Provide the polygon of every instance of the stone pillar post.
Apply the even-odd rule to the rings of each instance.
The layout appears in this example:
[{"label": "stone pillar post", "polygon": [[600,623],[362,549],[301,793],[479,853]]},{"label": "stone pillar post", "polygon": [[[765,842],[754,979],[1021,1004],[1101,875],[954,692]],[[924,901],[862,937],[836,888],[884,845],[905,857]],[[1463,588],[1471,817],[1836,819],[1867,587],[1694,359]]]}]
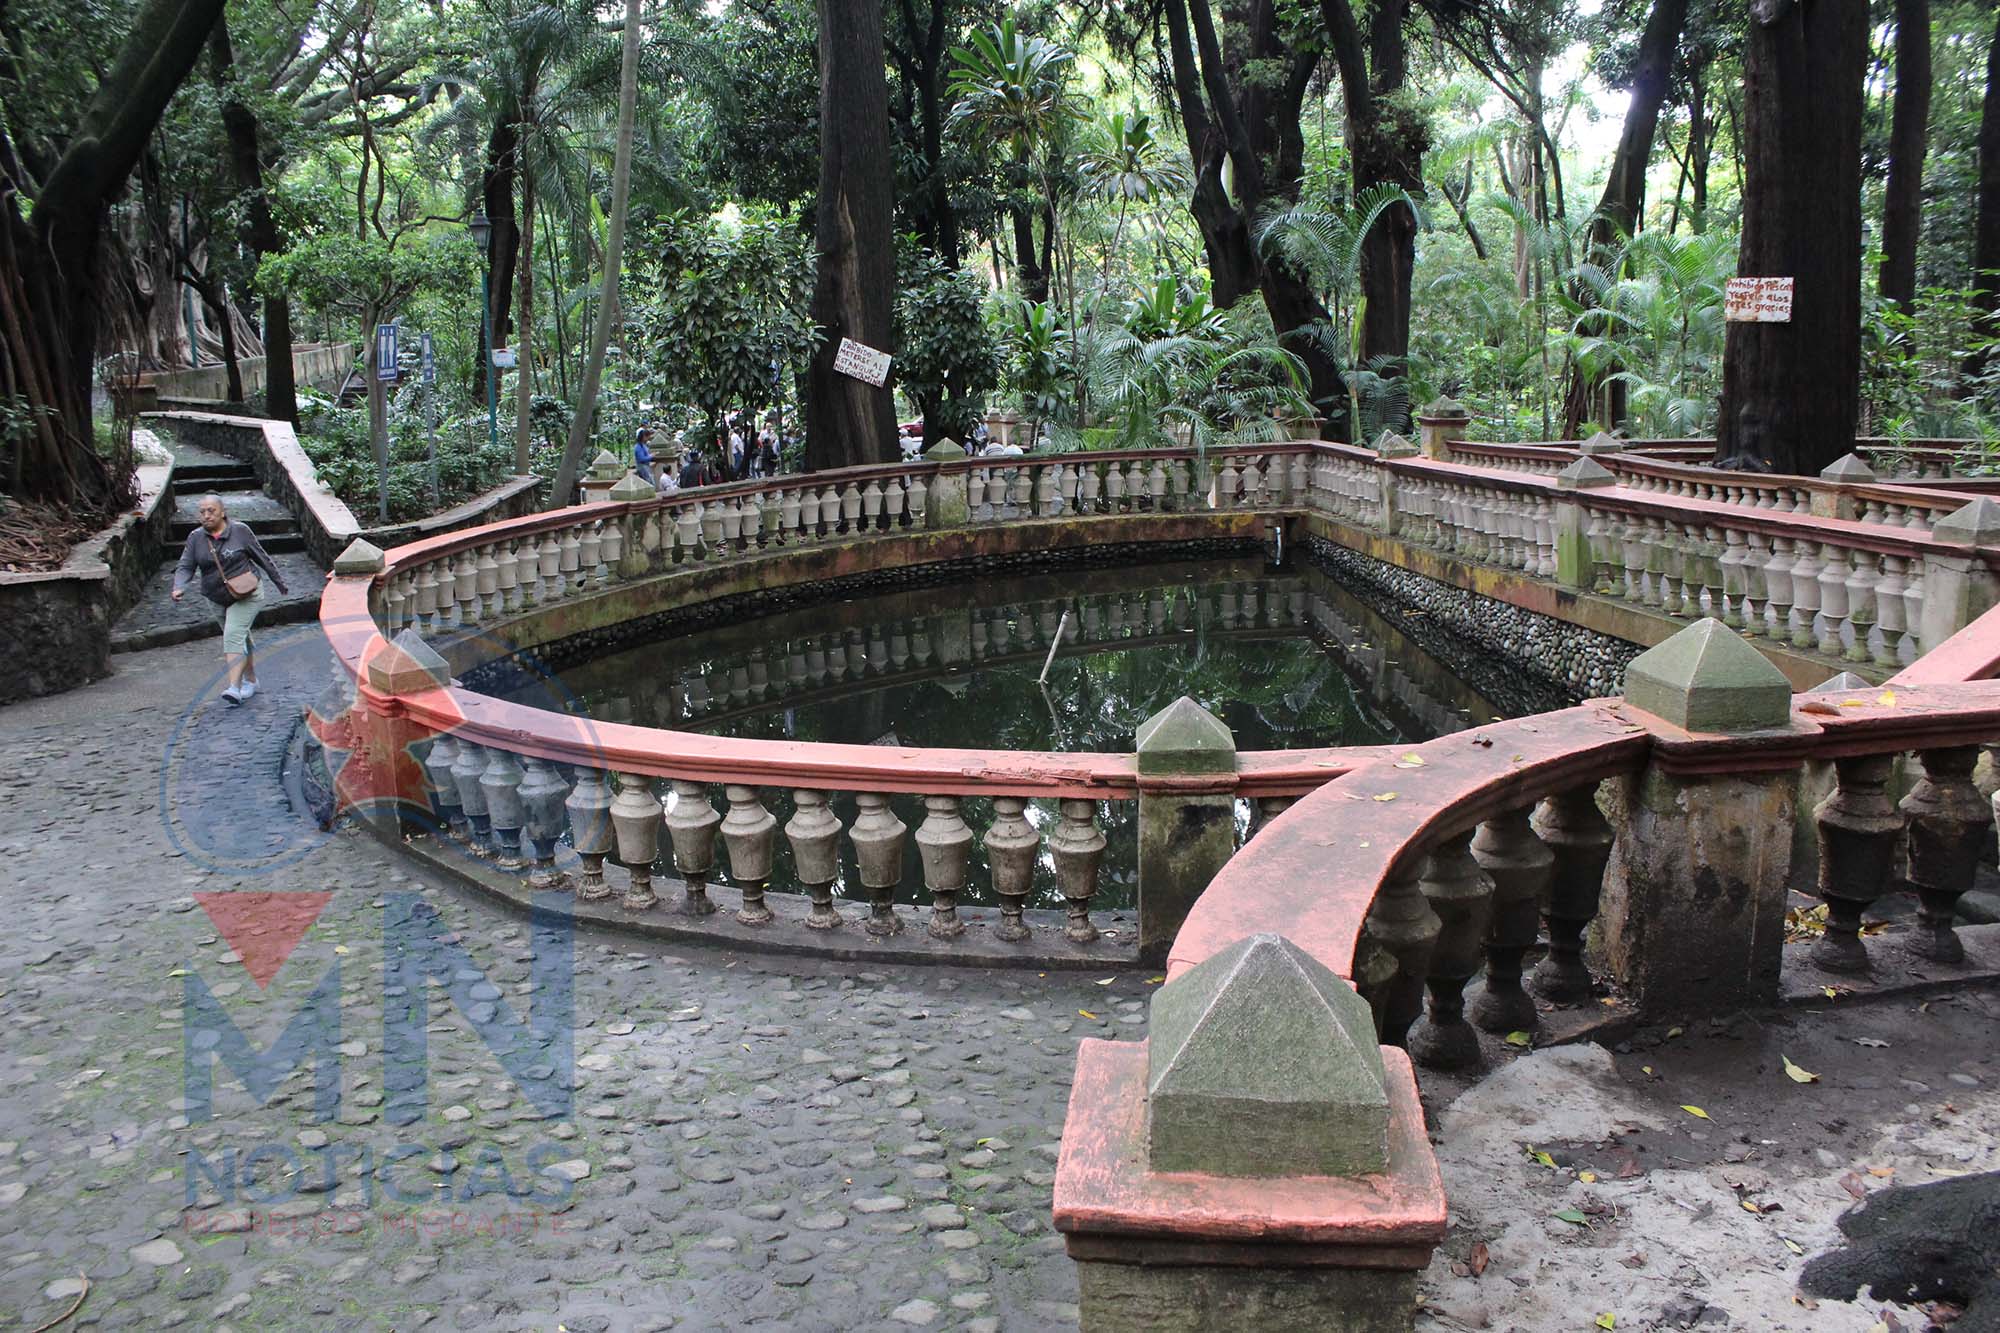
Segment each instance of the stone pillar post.
[{"label": "stone pillar post", "polygon": [[1947,555],[1927,553],[1922,564],[1922,617],[1917,629],[1922,652],[1929,652],[2000,601],[2000,582],[1982,557],[1979,548],[2000,544],[2000,502],[1981,495],[1933,525],[1932,539],[1964,550]]},{"label": "stone pillar post", "polygon": [[1116,1330],[1311,1329],[1339,1333],[1408,1333],[1416,1316],[1416,1278],[1445,1232],[1445,1206],[1407,1055],[1377,1045],[1370,1010],[1345,979],[1280,935],[1246,937],[1187,971],[1156,992],[1146,1043],[1086,1040],[1080,1048],[1055,1186],[1054,1217],[1079,1272],[1081,1327],[1088,1333]]},{"label": "stone pillar post", "polygon": [[[622,521],[623,533],[617,572],[621,579],[641,578],[648,572],[649,560],[644,541],[643,517],[629,516]],[[642,503],[656,498],[657,490],[632,471],[628,471],[602,498],[632,504]]]},{"label": "stone pillar post", "polygon": [[1232,733],[1221,721],[1185,695],[1139,726],[1136,735],[1139,805],[1139,953],[1148,966],[1161,963],[1193,904],[1235,850],[1234,803],[1237,755]]},{"label": "stone pillar post", "polygon": [[[1398,529],[1399,516],[1402,511],[1396,474],[1386,468],[1377,468],[1375,475],[1380,489],[1381,501],[1378,518],[1379,527],[1382,532],[1394,535]],[[1417,445],[1401,435],[1385,429],[1374,446],[1378,457],[1385,460],[1418,456],[1421,452]]]},{"label": "stone pillar post", "polygon": [[[928,491],[925,525],[932,529],[963,527],[969,522],[969,511],[966,473],[959,472],[941,472],[935,476]],[[947,463],[967,458],[967,451],[955,442],[945,438],[923,453],[926,462]],[[1002,430],[1004,435],[1008,424],[1003,419]]]},{"label": "stone pillar post", "polygon": [[336,812],[356,815],[380,836],[391,837],[431,827],[429,784],[412,747],[435,734],[406,716],[402,701],[449,686],[451,673],[445,661],[415,630],[406,628],[392,640],[377,639],[365,656],[355,699],[342,720],[351,738],[351,750],[336,779]]},{"label": "stone pillar post", "polygon": [[1448,398],[1440,398],[1422,408],[1414,417],[1419,428],[1421,452],[1427,458],[1440,459],[1449,457],[1450,442],[1463,439],[1471,419],[1470,415],[1460,403]]},{"label": "stone pillar post", "polygon": [[1606,873],[1599,922],[1604,961],[1647,1016],[1777,1002],[1798,778],[1797,751],[1745,752],[1725,772],[1693,771],[1675,762],[1681,732],[1720,734],[1784,731],[1790,727],[1791,688],[1779,669],[1717,619],[1705,618],[1641,655],[1627,668],[1625,702],[1662,722],[1646,769],[1621,781],[1611,816],[1617,837]]},{"label": "stone pillar post", "polygon": [[585,504],[594,503],[606,499],[625,471],[622,462],[607,450],[601,450],[591,462],[588,474],[579,479],[580,501]]},{"label": "stone pillar post", "polygon": [[[1858,455],[1850,453],[1832,463],[1819,474],[1821,480],[1834,486],[1873,484],[1878,480],[1877,475]],[[1837,490],[1815,490],[1810,493],[1810,511],[1814,516],[1853,519],[1858,518],[1859,508],[1853,496]]]},{"label": "stone pillar post", "polygon": [[[1589,591],[1596,586],[1596,570],[1594,555],[1588,535],[1588,520],[1581,505],[1572,498],[1564,498],[1555,503],[1555,533],[1558,582],[1564,587]],[[1589,457],[1583,457],[1557,474],[1556,485],[1559,491],[1567,493],[1618,485],[1616,475]]]}]

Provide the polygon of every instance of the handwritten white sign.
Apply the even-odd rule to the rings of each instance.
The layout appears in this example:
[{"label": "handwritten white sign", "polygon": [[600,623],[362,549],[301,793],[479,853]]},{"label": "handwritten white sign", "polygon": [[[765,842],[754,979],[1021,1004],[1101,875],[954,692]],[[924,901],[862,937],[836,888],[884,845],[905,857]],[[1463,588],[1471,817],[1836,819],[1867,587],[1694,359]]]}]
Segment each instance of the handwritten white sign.
[{"label": "handwritten white sign", "polygon": [[1725,317],[1727,322],[1753,322],[1790,323],[1792,318],[1795,279],[1791,277],[1739,277],[1727,280],[1725,291]]},{"label": "handwritten white sign", "polygon": [[838,347],[834,367],[837,372],[879,387],[885,383],[891,364],[891,358],[888,354],[843,337]]}]

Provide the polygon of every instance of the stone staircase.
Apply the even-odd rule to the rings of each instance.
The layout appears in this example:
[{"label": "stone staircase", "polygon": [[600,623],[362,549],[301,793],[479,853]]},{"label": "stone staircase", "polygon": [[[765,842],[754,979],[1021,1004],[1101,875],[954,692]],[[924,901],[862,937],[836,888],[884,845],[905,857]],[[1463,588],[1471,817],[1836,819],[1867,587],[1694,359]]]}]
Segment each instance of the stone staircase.
[{"label": "stone staircase", "polygon": [[266,586],[266,605],[258,620],[260,627],[315,619],[325,572],[306,555],[303,535],[288,508],[262,491],[251,467],[227,456],[167,440],[176,460],[173,481],[173,516],[161,563],[140,599],[112,628],[111,650],[115,653],[158,647],[221,633],[213,605],[192,586],[179,604],[170,595],[175,566],[187,535],[198,526],[196,508],[202,496],[212,492],[221,497],[231,518],[246,523],[258,537],[290,587],[290,594],[280,596],[274,586]]}]

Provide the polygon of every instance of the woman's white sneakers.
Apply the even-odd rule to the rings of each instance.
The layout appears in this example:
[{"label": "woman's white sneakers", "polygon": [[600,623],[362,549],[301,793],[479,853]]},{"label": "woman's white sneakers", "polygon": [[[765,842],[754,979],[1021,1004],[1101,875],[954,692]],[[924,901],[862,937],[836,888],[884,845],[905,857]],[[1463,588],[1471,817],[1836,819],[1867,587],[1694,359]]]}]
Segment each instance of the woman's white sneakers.
[{"label": "woman's white sneakers", "polygon": [[221,697],[232,705],[240,705],[255,695],[257,691],[257,683],[253,681],[244,681],[237,685],[225,688],[221,693]]}]

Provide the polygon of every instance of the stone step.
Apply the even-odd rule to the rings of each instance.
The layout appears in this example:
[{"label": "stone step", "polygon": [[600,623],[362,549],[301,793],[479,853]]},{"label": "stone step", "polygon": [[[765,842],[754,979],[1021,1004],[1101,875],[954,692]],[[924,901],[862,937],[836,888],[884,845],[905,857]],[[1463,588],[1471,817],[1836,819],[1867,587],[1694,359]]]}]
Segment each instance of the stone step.
[{"label": "stone step", "polygon": [[[306,549],[304,535],[294,527],[288,531],[268,532],[261,531],[253,522],[253,531],[257,531],[260,542],[268,553],[274,556],[283,553],[299,553]],[[164,543],[162,549],[164,558],[171,562],[178,560],[185,543],[186,531],[182,531],[175,540]]]},{"label": "stone step", "polygon": [[255,490],[259,484],[255,471],[247,465],[236,463],[181,463],[176,464],[173,479],[175,496],[200,495],[211,491],[220,492]]},{"label": "stone step", "polygon": [[[115,653],[139,651],[221,634],[216,610],[197,589],[190,589],[181,602],[172,602],[170,594],[175,564],[170,560],[154,573],[139,601],[112,627],[111,650]],[[278,595],[274,587],[267,589],[267,604],[257,619],[259,628],[308,621],[317,617],[320,593],[325,584],[325,573],[307,555],[295,553],[274,553],[274,560],[290,588],[289,595]]]}]

